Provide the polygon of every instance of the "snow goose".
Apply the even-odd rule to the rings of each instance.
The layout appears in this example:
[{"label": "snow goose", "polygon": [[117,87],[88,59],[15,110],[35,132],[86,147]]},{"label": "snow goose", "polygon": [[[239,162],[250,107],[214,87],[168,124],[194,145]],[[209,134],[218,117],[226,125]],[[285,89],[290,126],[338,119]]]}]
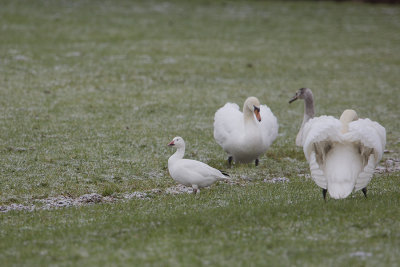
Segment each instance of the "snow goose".
[{"label": "snow goose", "polygon": [[214,168],[213,168],[206,164],[199,161],[187,159],[183,159],[185,151],[185,143],[182,137],[176,137],[167,145],[177,147],[177,151],[169,158],[168,162],[168,166],[169,172],[172,178],[177,182],[186,186],[191,186],[193,189],[194,194],[201,191],[198,189],[212,185],[214,182],[222,180],[229,180],[229,175]]},{"label": "snow goose", "polygon": [[327,191],[332,198],[339,199],[346,198],[353,190],[357,191],[361,189],[366,198],[367,195],[367,186],[373,175],[376,166],[382,157],[386,142],[386,130],[380,124],[369,119],[359,119],[355,110],[345,110],[339,120],[330,116],[323,116],[311,119],[304,126],[302,136],[303,151],[310,167],[311,175],[316,184],[322,188],[323,196],[325,200]]},{"label": "snow goose", "polygon": [[231,165],[232,161],[244,163],[248,163],[255,160],[255,165],[258,165],[260,156],[265,153],[277,136],[279,127],[276,118],[273,114],[268,106],[260,104],[259,100],[255,97],[248,97],[244,103],[243,108],[243,113],[239,110],[239,106],[234,103],[227,103],[215,113],[214,122],[214,137],[216,141],[224,150],[228,155],[228,164]]}]

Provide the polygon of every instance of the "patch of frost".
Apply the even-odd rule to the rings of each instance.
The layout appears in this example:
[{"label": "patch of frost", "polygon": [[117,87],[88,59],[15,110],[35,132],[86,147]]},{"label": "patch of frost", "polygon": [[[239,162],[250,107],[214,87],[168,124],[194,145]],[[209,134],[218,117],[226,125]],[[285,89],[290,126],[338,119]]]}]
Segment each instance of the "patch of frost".
[{"label": "patch of frost", "polygon": [[372,253],[368,252],[361,251],[357,251],[357,252],[350,253],[350,257],[359,257],[364,258],[373,256],[372,255]]},{"label": "patch of frost", "polygon": [[262,181],[269,183],[283,183],[290,182],[290,179],[285,177],[275,177],[271,179],[265,179]]},{"label": "patch of frost", "polygon": [[184,186],[185,185],[178,184],[178,185],[167,188],[165,191],[168,194],[176,194],[189,193],[187,194],[193,193],[193,188]]}]

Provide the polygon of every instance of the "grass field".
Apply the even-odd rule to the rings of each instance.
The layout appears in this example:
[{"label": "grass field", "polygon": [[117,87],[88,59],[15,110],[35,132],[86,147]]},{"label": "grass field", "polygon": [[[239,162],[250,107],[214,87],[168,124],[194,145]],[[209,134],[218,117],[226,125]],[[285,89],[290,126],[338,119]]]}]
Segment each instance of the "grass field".
[{"label": "grass field", "polygon": [[[0,7],[0,205],[20,204],[27,205],[39,199],[62,195],[77,197],[89,193],[113,196],[136,191],[167,188],[176,184],[168,175],[167,160],[174,151],[165,145],[176,135],[183,136],[187,144],[186,157],[200,160],[220,169],[226,168],[226,155],[213,139],[213,117],[216,110],[229,101],[242,105],[247,96],[254,95],[271,108],[280,123],[279,136],[256,169],[252,164],[235,166],[228,171],[240,185],[217,184],[197,195],[150,194],[150,198],[60,209],[0,213],[0,260],[2,266],[83,266],[152,265],[175,266],[205,265],[220,266],[396,266],[400,260],[400,172],[376,174],[370,184],[368,200],[358,191],[347,199],[323,201],[320,189],[311,180],[304,177],[309,171],[302,150],[294,146],[294,140],[302,120],[303,103],[287,104],[290,98],[300,86],[313,89],[317,115],[329,114],[338,117],[345,108],[354,108],[360,117],[368,117],[382,124],[387,130],[387,150],[381,163],[400,157],[400,6],[329,2],[193,1],[27,1],[2,0]],[[263,180],[283,176],[291,180],[286,183],[268,183]]]}]

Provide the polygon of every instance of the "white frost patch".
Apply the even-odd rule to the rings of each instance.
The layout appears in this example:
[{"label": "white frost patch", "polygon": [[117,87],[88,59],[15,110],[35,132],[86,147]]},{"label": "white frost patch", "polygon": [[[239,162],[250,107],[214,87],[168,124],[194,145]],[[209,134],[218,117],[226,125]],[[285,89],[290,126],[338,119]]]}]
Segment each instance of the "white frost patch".
[{"label": "white frost patch", "polygon": [[398,158],[390,158],[385,161],[384,166],[380,165],[378,165],[375,169],[375,173],[388,173],[399,172],[400,170],[400,159]]},{"label": "white frost patch", "polygon": [[284,160],[286,160],[290,162],[297,162],[297,160],[289,157],[285,157]]},{"label": "white frost patch", "polygon": [[311,175],[309,174],[298,174],[299,177],[303,177],[307,179],[310,179],[311,177]]},{"label": "white frost patch", "polygon": [[125,193],[123,196],[124,199],[131,199],[135,198],[144,199],[149,199],[148,194],[144,192],[136,191],[132,193]]},{"label": "white frost patch", "polygon": [[360,251],[356,251],[358,252],[354,252],[349,254],[351,258],[352,257],[359,257],[363,258],[363,259],[367,257],[371,257],[372,255],[372,253],[368,252]]},{"label": "white frost patch", "polygon": [[104,197],[99,194],[95,193],[90,193],[92,194],[86,194],[74,199],[70,197],[64,196],[51,197],[44,199],[37,200],[37,202],[44,204],[45,205],[39,208],[41,209],[45,209],[46,210],[56,208],[75,206],[80,206],[89,204],[93,204],[103,202],[109,202],[113,200],[109,197]]},{"label": "white frost patch", "polygon": [[189,193],[187,194],[193,193],[193,188],[184,186],[185,185],[178,184],[178,185],[171,187],[168,188],[164,191],[168,194],[176,194]]},{"label": "white frost patch", "polygon": [[290,182],[290,179],[285,177],[275,177],[271,179],[265,179],[262,181],[269,183],[283,183]]},{"label": "white frost patch", "polygon": [[7,212],[13,210],[22,211],[20,210],[32,211],[36,208],[35,207],[33,204],[29,205],[16,204],[15,203],[8,205],[4,206],[0,206],[0,212]]},{"label": "white frost patch", "polygon": [[30,204],[31,205],[13,204],[2,206],[0,206],[0,212],[7,212],[13,210],[17,210],[19,211],[24,210],[28,211],[41,210],[47,210],[57,208],[69,207],[74,206],[79,206],[91,204],[111,202],[115,200],[111,197],[104,197],[96,193],[92,193],[90,194],[86,194],[81,196],[77,198],[73,198],[68,196],[63,196],[51,197],[44,199],[37,199],[33,201],[36,202],[40,205]]},{"label": "white frost patch", "polygon": [[18,55],[14,56],[14,59],[17,61],[28,61],[29,59],[29,58],[23,55]]},{"label": "white frost patch", "polygon": [[80,57],[81,55],[81,53],[79,52],[73,51],[75,52],[70,52],[64,55],[67,57]]},{"label": "white frost patch", "polygon": [[162,61],[163,64],[175,64],[177,62],[176,59],[169,57],[168,57],[163,60]]}]

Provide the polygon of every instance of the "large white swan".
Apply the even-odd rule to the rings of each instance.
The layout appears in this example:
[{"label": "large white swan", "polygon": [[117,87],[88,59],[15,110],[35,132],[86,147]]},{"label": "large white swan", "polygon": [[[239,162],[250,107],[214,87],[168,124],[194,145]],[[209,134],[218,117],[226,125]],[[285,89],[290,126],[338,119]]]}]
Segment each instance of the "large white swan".
[{"label": "large white swan", "polygon": [[172,178],[179,183],[193,188],[193,193],[195,194],[201,191],[198,189],[211,185],[215,182],[221,180],[229,180],[228,174],[225,173],[213,168],[206,164],[199,161],[187,159],[183,159],[185,151],[185,143],[182,137],[175,137],[167,146],[175,146],[178,150],[168,159],[168,166],[169,172]]},{"label": "large white swan", "polygon": [[255,97],[248,97],[244,103],[243,108],[243,113],[239,110],[239,106],[234,103],[227,103],[215,113],[214,120],[214,137],[216,141],[224,150],[228,155],[228,160],[229,166],[234,161],[236,162],[247,163],[255,160],[255,165],[258,165],[260,156],[265,153],[277,136],[279,127],[276,118],[273,114],[268,106],[260,104],[259,100]]},{"label": "large white swan", "polygon": [[[316,184],[322,188],[324,200],[328,191],[331,197],[337,199],[346,198],[353,190],[357,191],[361,189],[365,196],[367,195],[367,186],[373,175],[376,166],[382,157],[386,142],[386,130],[380,124],[369,119],[358,119],[357,113],[353,110],[345,110],[339,120],[331,116],[322,116],[307,120],[301,127],[299,141],[310,167],[311,175]],[[299,91],[298,95],[310,89]]]}]

